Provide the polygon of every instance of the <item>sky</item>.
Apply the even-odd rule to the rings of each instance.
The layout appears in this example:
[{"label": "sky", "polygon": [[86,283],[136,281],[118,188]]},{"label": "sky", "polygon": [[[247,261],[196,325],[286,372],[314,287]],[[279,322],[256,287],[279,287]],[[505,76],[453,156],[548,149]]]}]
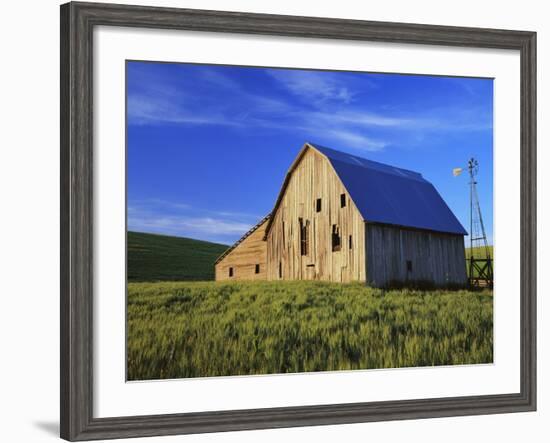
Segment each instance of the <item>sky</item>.
[{"label": "sky", "polygon": [[315,143],[372,160],[419,172],[434,185],[465,228],[470,229],[468,173],[453,177],[452,168],[467,166],[468,158],[475,157],[479,161],[478,192],[489,243],[493,242],[493,80],[487,79],[390,74],[127,61],[127,213],[129,230],[187,237],[227,244],[231,244],[272,210],[287,170],[305,142]]}]

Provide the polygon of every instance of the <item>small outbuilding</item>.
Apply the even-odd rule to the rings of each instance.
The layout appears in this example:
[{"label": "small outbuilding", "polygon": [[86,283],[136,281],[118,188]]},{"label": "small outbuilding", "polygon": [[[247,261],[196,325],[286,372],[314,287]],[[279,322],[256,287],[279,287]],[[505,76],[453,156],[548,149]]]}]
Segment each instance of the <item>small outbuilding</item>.
[{"label": "small outbuilding", "polygon": [[279,280],[318,280],[338,282],[361,281],[373,286],[403,285],[424,283],[441,286],[466,284],[466,272],[464,238],[466,232],[433,185],[416,172],[376,162],[307,142],[288,170],[272,212],[216,260],[216,280],[251,280],[256,279]]}]

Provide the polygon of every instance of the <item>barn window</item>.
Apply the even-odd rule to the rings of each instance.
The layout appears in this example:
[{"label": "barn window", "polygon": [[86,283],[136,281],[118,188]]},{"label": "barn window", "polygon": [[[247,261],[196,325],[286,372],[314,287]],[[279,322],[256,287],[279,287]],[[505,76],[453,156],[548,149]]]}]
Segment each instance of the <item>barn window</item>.
[{"label": "barn window", "polygon": [[352,247],[352,235],[349,235],[349,241],[348,239],[349,243],[349,248],[351,251]]},{"label": "barn window", "polygon": [[407,272],[412,272],[412,262],[411,260],[407,260],[406,263]]},{"label": "barn window", "polygon": [[338,251],[340,251],[341,247],[341,240],[339,228],[336,224],[332,225],[332,233],[331,237],[332,241],[332,250],[333,252]]},{"label": "barn window", "polygon": [[282,262],[279,262],[279,278],[282,278]]},{"label": "barn window", "polygon": [[299,218],[300,230],[300,248],[301,254],[302,256],[306,256],[308,255],[309,245],[309,222],[307,219],[304,224],[304,221],[302,218]]},{"label": "barn window", "polygon": [[340,204],[341,208],[344,208],[346,205],[346,196],[345,194],[341,194],[340,197]]},{"label": "barn window", "polygon": [[255,264],[255,274],[259,274],[260,272],[260,264]]},{"label": "barn window", "polygon": [[229,277],[233,277],[234,273],[233,271],[233,267],[230,267],[229,270]]},{"label": "barn window", "polygon": [[322,205],[321,198],[317,198],[319,199],[316,199],[316,211],[317,213],[321,212]]}]

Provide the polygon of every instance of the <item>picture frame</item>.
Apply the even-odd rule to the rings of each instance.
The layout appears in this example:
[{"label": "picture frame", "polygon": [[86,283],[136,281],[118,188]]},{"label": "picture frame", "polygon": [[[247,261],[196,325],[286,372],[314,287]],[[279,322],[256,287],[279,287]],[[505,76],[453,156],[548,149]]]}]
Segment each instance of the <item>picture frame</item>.
[{"label": "picture frame", "polygon": [[[61,5],[61,113],[60,117],[61,149],[61,246],[60,361],[61,437],[70,441],[245,430],[470,415],[533,411],[536,407],[536,33],[531,32],[305,17],[73,2]],[[520,347],[520,392],[494,395],[469,396],[291,407],[98,418],[93,415],[94,390],[93,337],[94,333],[93,302],[94,252],[93,243],[94,191],[93,158],[93,29],[98,26],[108,26],[249,34],[292,37],[348,40],[474,48],[508,49],[519,51],[521,68],[520,141],[521,222],[520,315],[521,328]]]}]

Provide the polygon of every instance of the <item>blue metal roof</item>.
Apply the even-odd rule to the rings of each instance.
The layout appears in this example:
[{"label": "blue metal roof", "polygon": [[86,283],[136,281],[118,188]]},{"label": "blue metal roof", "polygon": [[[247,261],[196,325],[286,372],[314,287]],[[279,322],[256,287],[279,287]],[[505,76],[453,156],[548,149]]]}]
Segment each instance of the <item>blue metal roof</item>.
[{"label": "blue metal roof", "polygon": [[467,235],[466,231],[439,194],[433,185],[416,172],[376,162],[311,143],[306,143],[327,157],[350,195],[365,221],[379,223],[458,234]]}]

